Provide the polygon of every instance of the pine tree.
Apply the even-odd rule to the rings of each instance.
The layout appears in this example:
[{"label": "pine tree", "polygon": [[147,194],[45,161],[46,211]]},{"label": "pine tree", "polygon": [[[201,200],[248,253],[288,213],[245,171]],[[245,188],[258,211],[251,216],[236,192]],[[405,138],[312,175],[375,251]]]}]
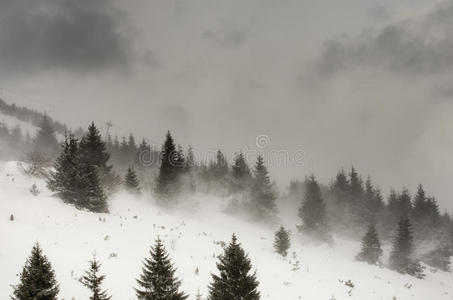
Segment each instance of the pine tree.
[{"label": "pine tree", "polygon": [[138,194],[140,193],[140,188],[138,179],[134,170],[131,166],[127,169],[127,173],[125,177],[125,183],[124,181],[125,186],[128,191],[133,193]]},{"label": "pine tree", "polygon": [[58,154],[58,143],[55,132],[54,128],[53,128],[51,119],[46,115],[44,115],[40,124],[37,132],[34,138],[34,146],[36,150],[52,159]]},{"label": "pine tree", "polygon": [[440,214],[438,205],[435,199],[431,197],[427,197],[425,193],[421,184],[419,184],[417,192],[414,198],[414,202],[410,217],[412,223],[413,223],[415,235],[415,240],[418,242],[435,239],[437,230],[441,222],[440,218]]},{"label": "pine tree", "polygon": [[102,139],[101,135],[99,131],[93,121],[88,128],[88,132],[82,138],[80,142],[80,151],[81,159],[84,163],[98,168],[99,172],[104,173],[110,172],[112,166],[107,165],[110,155],[107,151],[105,142]]},{"label": "pine tree", "polygon": [[277,212],[277,207],[275,203],[276,196],[269,178],[268,172],[266,167],[262,156],[258,156],[254,171],[253,185],[251,191],[251,201],[253,212],[256,218],[263,220],[270,220],[275,219]]},{"label": "pine tree", "polygon": [[85,272],[86,275],[81,278],[80,282],[91,291],[92,295],[89,299],[92,300],[110,300],[111,298],[106,291],[102,291],[101,286],[102,283],[105,278],[105,275],[100,275],[98,274],[100,270],[101,265],[94,256],[93,259],[89,262],[90,266],[89,270]]},{"label": "pine tree", "polygon": [[413,241],[410,222],[407,218],[401,218],[398,224],[398,228],[397,233],[395,239],[393,243],[392,250],[390,254],[390,267],[395,270],[401,273],[406,273],[420,278],[424,276],[420,265],[417,261],[412,258],[413,254]]},{"label": "pine tree", "polygon": [[287,252],[290,247],[290,240],[289,233],[282,225],[276,233],[275,232],[274,243],[274,248],[276,252],[285,257],[287,256]]},{"label": "pine tree", "polygon": [[212,274],[213,281],[209,287],[209,300],[260,300],[260,295],[257,289],[259,284],[256,278],[256,274],[251,272],[252,265],[250,260],[238,242],[236,236],[233,235],[232,240],[224,251],[224,254],[219,257],[219,262],[217,263],[217,267],[220,274],[216,275]]},{"label": "pine tree", "polygon": [[214,162],[210,165],[209,170],[213,179],[217,181],[224,180],[227,175],[229,171],[228,169],[228,165],[227,160],[224,154],[219,150],[218,150],[216,154],[216,158]]},{"label": "pine tree", "polygon": [[452,250],[447,244],[441,243],[437,246],[437,247],[423,255],[422,257],[422,261],[427,264],[435,268],[437,268],[441,270],[446,272],[450,272],[450,266],[451,262],[450,261],[451,256],[453,255]]},{"label": "pine tree", "polygon": [[12,299],[15,300],[57,300],[57,296],[59,292],[59,287],[55,278],[55,274],[50,263],[45,255],[43,255],[40,245],[37,242],[33,247],[31,254],[26,263],[20,275],[20,283],[12,288],[14,289]]},{"label": "pine tree", "polygon": [[189,297],[179,290],[181,283],[175,276],[176,269],[174,267],[159,237],[156,241],[155,246],[151,248],[150,254],[151,258],[145,258],[142,273],[137,281],[139,288],[136,289],[137,297],[144,300],[181,300]]},{"label": "pine tree", "polygon": [[309,234],[319,238],[323,240],[329,239],[328,229],[325,206],[318,183],[313,175],[306,179],[306,189],[304,199],[299,211],[298,216],[303,220],[303,225],[299,227],[302,231]]},{"label": "pine tree", "polygon": [[79,171],[80,162],[78,142],[74,135],[71,134],[66,137],[64,142],[61,147],[61,153],[54,163],[54,172],[51,173],[47,183],[48,188],[57,196],[64,201],[71,204],[77,204],[79,201],[80,195],[83,188],[81,182],[80,169]]},{"label": "pine tree", "polygon": [[332,212],[330,215],[330,221],[334,224],[336,224],[335,229],[345,234],[350,232],[352,220],[352,208],[350,196],[350,187],[348,179],[345,172],[342,168],[337,174],[332,185],[330,189],[330,193],[333,197],[332,206]]},{"label": "pine tree", "polygon": [[157,180],[156,193],[163,199],[170,199],[175,197],[179,192],[178,180],[179,178],[179,169],[177,165],[179,161],[179,154],[177,150],[174,141],[170,132],[168,130],[165,142],[162,148],[161,163],[159,173]]},{"label": "pine tree", "polygon": [[80,196],[79,204],[93,212],[102,213],[108,213],[107,197],[104,191],[104,189],[98,174],[98,169],[90,165],[85,165],[83,164],[80,166],[81,170],[81,183],[83,188],[82,192]]},{"label": "pine tree", "polygon": [[234,162],[232,166],[232,171],[233,183],[232,181],[233,186],[232,187],[233,191],[240,192],[245,191],[250,184],[252,177],[251,173],[244,156],[243,153],[238,153],[234,159]]},{"label": "pine tree", "polygon": [[360,261],[364,261],[370,264],[375,264],[379,263],[380,258],[383,253],[375,226],[370,225],[365,236],[363,237],[362,242],[362,247],[360,253],[355,258]]},{"label": "pine tree", "polygon": [[79,208],[86,208],[95,212],[108,212],[106,198],[102,184],[99,178],[96,166],[89,164],[85,161],[81,161],[80,148],[77,140],[71,133],[62,145],[62,150],[60,155],[56,160],[54,164],[55,171],[50,176],[47,183],[49,189],[57,196],[67,203],[75,204]]}]

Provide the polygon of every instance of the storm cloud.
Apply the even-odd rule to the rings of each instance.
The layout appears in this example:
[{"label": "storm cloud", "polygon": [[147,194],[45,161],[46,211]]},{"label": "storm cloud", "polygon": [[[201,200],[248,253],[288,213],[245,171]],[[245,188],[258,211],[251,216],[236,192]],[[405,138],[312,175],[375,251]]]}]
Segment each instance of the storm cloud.
[{"label": "storm cloud", "polygon": [[448,72],[453,70],[453,21],[453,2],[448,2],[438,6],[432,11],[422,16],[407,18],[386,26],[378,31],[366,30],[357,39],[346,36],[339,37],[328,42],[322,56],[317,64],[317,68],[321,75],[331,75],[346,69],[361,68],[385,69],[405,75],[416,76],[427,74],[435,74]]},{"label": "storm cloud", "polygon": [[3,71],[24,73],[57,69],[73,71],[94,71],[115,68],[126,68],[129,62],[130,49],[127,36],[122,33],[123,29],[121,25],[124,15],[117,9],[110,0],[42,0],[36,1],[18,0],[0,1],[0,67]]}]

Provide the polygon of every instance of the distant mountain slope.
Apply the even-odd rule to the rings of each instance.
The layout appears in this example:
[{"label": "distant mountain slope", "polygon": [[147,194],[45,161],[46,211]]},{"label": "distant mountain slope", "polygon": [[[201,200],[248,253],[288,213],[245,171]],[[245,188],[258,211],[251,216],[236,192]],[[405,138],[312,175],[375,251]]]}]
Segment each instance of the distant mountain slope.
[{"label": "distant mountain slope", "polygon": [[[77,281],[88,265],[88,261],[94,252],[102,263],[102,273],[107,275],[105,286],[116,300],[136,299],[134,292],[135,280],[141,272],[143,258],[147,256],[150,246],[158,235],[163,239],[178,270],[177,274],[183,281],[183,289],[192,296],[188,299],[194,299],[197,289],[206,297],[211,272],[216,272],[217,255],[223,252],[218,241],[228,241],[234,231],[250,256],[260,282],[261,299],[283,300],[352,299],[359,300],[390,299],[451,299],[453,295],[453,274],[426,270],[427,276],[423,281],[382,268],[354,261],[354,257],[360,247],[358,243],[336,239],[334,248],[303,245],[296,232],[294,224],[287,224],[292,231],[292,246],[285,260],[272,251],[273,230],[262,229],[219,212],[222,200],[202,195],[198,195],[186,201],[191,201],[185,212],[167,212],[154,205],[152,199],[147,198],[137,199],[125,193],[118,194],[111,202],[111,214],[96,214],[78,210],[51,196],[43,181],[27,177],[20,173],[15,162],[0,163],[0,239],[2,243],[0,250],[0,299],[7,299],[12,290],[10,285],[18,282],[18,274],[30,252],[33,243],[39,241],[55,269],[61,292],[59,299],[88,299],[87,290]],[[28,190],[35,181],[42,194],[35,197]],[[204,212],[194,209],[196,201],[203,203]],[[8,219],[14,213],[14,222]],[[200,274],[194,274],[197,267]],[[353,285],[347,284],[349,279]]]},{"label": "distant mountain slope", "polygon": [[[45,114],[29,108],[25,107],[18,106],[14,104],[9,104],[0,98],[0,114],[7,116],[13,117],[20,121],[31,124],[33,126],[38,127],[42,119]],[[49,116],[53,127],[57,133],[62,134],[68,132],[68,127],[64,124],[60,122],[54,120]]]}]

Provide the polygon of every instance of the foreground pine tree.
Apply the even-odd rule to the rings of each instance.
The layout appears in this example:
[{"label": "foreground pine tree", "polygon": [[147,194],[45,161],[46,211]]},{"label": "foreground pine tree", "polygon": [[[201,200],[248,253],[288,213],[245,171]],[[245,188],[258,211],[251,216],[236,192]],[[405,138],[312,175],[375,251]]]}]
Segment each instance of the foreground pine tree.
[{"label": "foreground pine tree", "polygon": [[86,275],[81,278],[80,281],[83,285],[90,289],[92,294],[89,299],[92,300],[108,300],[112,298],[108,295],[106,291],[102,291],[101,288],[102,281],[105,279],[105,275],[99,275],[98,273],[100,269],[100,264],[94,256],[90,263],[90,267],[88,271],[86,271]]},{"label": "foreground pine tree", "polygon": [[405,273],[419,278],[423,278],[423,271],[418,261],[413,259],[413,239],[411,231],[411,226],[409,220],[406,218],[401,218],[398,224],[398,228],[397,233],[395,238],[390,256],[390,267],[398,272],[405,274]]},{"label": "foreground pine tree", "polygon": [[281,255],[285,257],[287,256],[287,252],[290,246],[290,240],[289,233],[282,225],[279,230],[275,233],[274,246],[275,251]]},{"label": "foreground pine tree", "polygon": [[256,300],[260,299],[260,295],[257,289],[259,284],[256,278],[256,274],[251,272],[252,265],[250,260],[238,242],[236,237],[234,234],[231,242],[225,250],[223,255],[219,259],[217,266],[220,274],[216,275],[212,274],[213,281],[209,287],[209,300]]},{"label": "foreground pine tree", "polygon": [[126,174],[124,184],[127,190],[132,193],[137,194],[141,193],[140,192],[140,190],[139,181],[135,172],[133,168],[131,167],[129,167]]},{"label": "foreground pine tree", "polygon": [[173,265],[159,237],[156,241],[155,246],[151,248],[150,254],[151,258],[145,258],[142,273],[137,281],[139,288],[135,288],[138,299],[143,300],[182,300],[189,297],[179,290],[181,283],[181,281],[176,278],[175,274],[176,270]]},{"label": "foreground pine tree", "polygon": [[375,226],[370,225],[366,234],[362,240],[362,247],[360,253],[355,258],[360,261],[364,261],[370,264],[375,264],[379,263],[380,258],[383,253]]},{"label": "foreground pine tree", "polygon": [[59,287],[55,278],[55,274],[47,257],[43,254],[39,244],[37,242],[33,247],[31,254],[26,263],[20,275],[20,283],[12,288],[14,289],[12,299],[15,300],[57,300],[57,296],[59,292]]}]

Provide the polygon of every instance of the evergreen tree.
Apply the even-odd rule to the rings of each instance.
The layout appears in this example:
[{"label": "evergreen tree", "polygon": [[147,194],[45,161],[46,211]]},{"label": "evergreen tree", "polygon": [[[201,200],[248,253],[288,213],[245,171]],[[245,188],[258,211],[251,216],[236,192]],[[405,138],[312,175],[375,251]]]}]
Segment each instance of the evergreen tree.
[{"label": "evergreen tree", "polygon": [[83,189],[80,198],[79,202],[81,206],[86,208],[93,212],[102,213],[108,213],[107,197],[104,191],[104,189],[98,174],[97,168],[93,167],[95,166],[81,164],[80,169],[81,167],[81,182]]},{"label": "evergreen tree", "polygon": [[303,220],[303,225],[299,227],[303,232],[310,234],[322,239],[329,239],[328,231],[328,227],[326,217],[326,213],[324,201],[321,195],[320,186],[313,175],[306,179],[306,189],[304,199],[299,211],[298,216]]},{"label": "evergreen tree", "polygon": [[159,237],[156,241],[155,246],[151,248],[150,254],[150,258],[145,258],[142,273],[137,281],[139,288],[135,289],[139,299],[148,300],[182,300],[189,297],[179,290],[181,283],[181,281],[176,278],[175,274],[176,270],[173,265]]},{"label": "evergreen tree", "polygon": [[105,275],[100,275],[98,274],[100,270],[101,265],[94,256],[93,259],[89,262],[90,266],[89,270],[85,272],[85,276],[80,279],[80,282],[91,291],[92,295],[89,299],[92,300],[110,300],[111,298],[106,291],[102,291],[101,286],[102,283],[105,278]]},{"label": "evergreen tree", "polygon": [[219,262],[217,263],[217,267],[220,274],[216,275],[212,274],[213,281],[209,287],[209,300],[260,300],[260,295],[257,289],[259,284],[256,278],[256,274],[251,272],[252,265],[250,260],[238,242],[236,236],[233,235],[232,240],[224,251],[224,254],[219,257]]},{"label": "evergreen tree", "polygon": [[167,133],[165,142],[162,148],[161,163],[159,173],[157,180],[156,192],[161,198],[166,199],[174,198],[179,192],[179,166],[177,165],[179,161],[179,154],[177,150],[176,151],[176,146],[169,130]]},{"label": "evergreen tree", "polygon": [[223,180],[227,175],[229,170],[228,169],[228,165],[227,160],[224,154],[219,150],[218,150],[216,154],[216,157],[215,162],[210,165],[210,172],[212,176],[213,179],[219,181],[219,180]]},{"label": "evergreen tree", "polygon": [[195,157],[193,150],[193,148],[189,145],[187,150],[187,154],[185,167],[187,172],[192,172],[196,166],[196,162]]},{"label": "evergreen tree", "polygon": [[127,169],[127,173],[125,177],[125,181],[124,183],[127,190],[133,193],[139,194],[140,192],[140,188],[138,179],[134,170],[131,166]]},{"label": "evergreen tree", "polygon": [[411,226],[409,220],[406,218],[401,218],[398,224],[398,228],[397,233],[395,239],[393,243],[392,250],[390,254],[390,267],[395,270],[401,273],[406,273],[420,278],[424,276],[420,265],[417,261],[413,259],[413,239],[411,231]]},{"label": "evergreen tree", "polygon": [[365,235],[362,240],[362,247],[360,253],[355,258],[360,261],[364,261],[370,264],[375,264],[379,263],[380,258],[383,253],[375,226],[370,225]]},{"label": "evergreen tree", "polygon": [[276,252],[285,257],[287,256],[287,252],[290,247],[290,240],[289,233],[282,225],[276,233],[275,232],[274,243],[274,248]]},{"label": "evergreen tree", "polygon": [[81,177],[79,168],[80,164],[78,140],[71,134],[66,137],[64,142],[61,147],[61,153],[54,163],[54,172],[51,173],[47,183],[48,188],[57,196],[64,201],[71,204],[77,204],[83,187],[81,183]]},{"label": "evergreen tree", "polygon": [[267,169],[265,165],[262,156],[258,156],[254,171],[254,175],[253,184],[251,191],[251,201],[253,212],[258,219],[275,219],[277,212],[277,207],[275,203],[276,196],[269,178]]},{"label": "evergreen tree", "polygon": [[112,167],[107,164],[110,157],[110,155],[107,151],[105,142],[102,139],[101,135],[99,131],[93,121],[88,128],[88,132],[82,138],[80,142],[80,149],[81,161],[85,164],[95,167],[102,173],[108,173]]},{"label": "evergreen tree", "polygon": [[441,270],[446,272],[450,272],[450,257],[453,255],[452,250],[447,244],[441,243],[437,246],[437,247],[423,255],[422,257],[422,261],[427,264],[435,268],[437,268]]},{"label": "evergreen tree", "polygon": [[435,199],[431,197],[427,197],[425,193],[421,184],[418,187],[410,217],[414,227],[415,231],[415,240],[419,242],[426,240],[432,240],[436,238],[436,234],[438,227],[441,224],[439,208]]},{"label": "evergreen tree", "polygon": [[108,212],[106,196],[99,178],[96,166],[87,163],[81,160],[80,148],[77,140],[71,133],[62,145],[62,150],[60,155],[56,160],[54,164],[55,171],[51,173],[47,183],[49,189],[57,196],[67,203],[75,204],[79,208],[86,208],[95,212]]},{"label": "evergreen tree", "polygon": [[[335,229],[336,230],[344,234],[349,233],[352,226],[350,223],[352,222],[352,208],[350,196],[350,187],[348,179],[345,172],[342,168],[337,174],[330,189],[330,194],[333,199],[332,203],[332,207],[330,207],[330,221],[334,224],[336,224]],[[300,201],[300,197],[298,200]]]},{"label": "evergreen tree", "polygon": [[14,289],[12,299],[15,300],[57,300],[57,296],[59,292],[59,287],[55,278],[55,274],[50,263],[45,255],[43,255],[40,245],[37,242],[33,247],[31,254],[26,263],[20,275],[20,283],[12,288]]},{"label": "evergreen tree", "polygon": [[54,128],[53,128],[51,119],[48,116],[44,115],[39,126],[39,128],[34,138],[34,146],[36,150],[52,159],[58,154],[58,143],[55,132]]},{"label": "evergreen tree", "polygon": [[242,153],[238,153],[234,159],[234,162],[232,168],[233,185],[232,187],[233,191],[240,192],[245,191],[250,184],[250,183],[252,179],[251,173],[244,156]]}]

